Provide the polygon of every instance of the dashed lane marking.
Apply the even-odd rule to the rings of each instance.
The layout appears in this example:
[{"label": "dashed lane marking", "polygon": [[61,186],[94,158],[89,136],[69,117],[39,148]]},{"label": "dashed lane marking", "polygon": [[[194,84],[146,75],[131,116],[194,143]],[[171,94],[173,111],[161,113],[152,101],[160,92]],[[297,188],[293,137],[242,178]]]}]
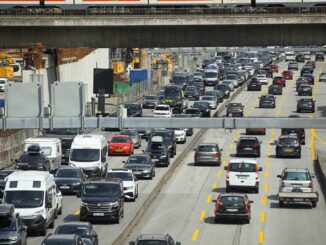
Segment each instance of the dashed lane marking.
[{"label": "dashed lane marking", "polygon": [[264,207],[267,203],[267,197],[265,195],[262,199],[262,204]]},{"label": "dashed lane marking", "polygon": [[212,185],[211,189],[213,190],[216,189],[217,185],[217,182],[214,182]]},{"label": "dashed lane marking", "polygon": [[269,172],[267,171],[265,171],[265,178],[267,179],[269,176]]},{"label": "dashed lane marking", "polygon": [[202,211],[200,217],[200,221],[204,221],[205,215],[206,215],[206,211]]},{"label": "dashed lane marking", "polygon": [[210,193],[207,197],[206,203],[209,204],[211,202],[212,196]]},{"label": "dashed lane marking", "polygon": [[265,222],[265,212],[261,212],[260,215],[260,222],[263,223]]},{"label": "dashed lane marking", "polygon": [[259,239],[258,240],[259,244],[263,244],[264,242],[264,231],[260,231],[259,234]]},{"label": "dashed lane marking", "polygon": [[270,162],[268,160],[266,163],[266,167],[270,167]]},{"label": "dashed lane marking", "polygon": [[196,229],[193,234],[192,239],[192,241],[196,241],[199,233],[199,229]]},{"label": "dashed lane marking", "polygon": [[80,215],[80,210],[76,210],[74,213],[74,215]]},{"label": "dashed lane marking", "polygon": [[217,174],[217,177],[220,177],[222,174],[222,170],[219,170]]},{"label": "dashed lane marking", "polygon": [[264,191],[267,192],[268,188],[268,184],[264,184]]}]

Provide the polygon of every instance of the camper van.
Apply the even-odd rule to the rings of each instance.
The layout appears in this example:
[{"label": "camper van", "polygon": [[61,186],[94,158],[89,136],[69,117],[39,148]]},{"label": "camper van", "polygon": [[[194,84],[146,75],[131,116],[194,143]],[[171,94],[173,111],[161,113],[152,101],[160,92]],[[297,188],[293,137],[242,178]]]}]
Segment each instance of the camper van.
[{"label": "camper van", "polygon": [[24,151],[27,151],[29,146],[34,145],[39,145],[43,153],[47,158],[49,160],[50,166],[50,172],[54,172],[56,170],[61,166],[62,156],[61,142],[60,139],[56,138],[43,138],[39,137],[41,138],[29,138],[25,140],[24,145]]},{"label": "camper van", "polygon": [[40,171],[17,171],[6,177],[6,184],[4,194],[3,203],[8,204],[13,204],[17,213],[23,218],[24,223],[27,227],[27,231],[39,232],[42,236],[46,235],[47,229],[49,227],[53,229],[56,212],[56,186],[53,175],[48,172]]},{"label": "camper van", "polygon": [[107,171],[108,163],[108,147],[106,139],[103,135],[89,134],[83,134],[81,135],[77,135],[74,139],[71,145],[69,161],[69,165],[83,169],[84,173],[89,177],[100,177],[105,175]]}]

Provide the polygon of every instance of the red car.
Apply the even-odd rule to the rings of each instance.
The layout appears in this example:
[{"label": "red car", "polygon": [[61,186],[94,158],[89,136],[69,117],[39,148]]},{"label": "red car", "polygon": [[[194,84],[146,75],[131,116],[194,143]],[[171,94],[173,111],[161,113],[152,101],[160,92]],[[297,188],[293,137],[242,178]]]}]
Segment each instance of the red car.
[{"label": "red car", "polygon": [[286,78],[283,77],[285,76],[275,76],[273,79],[273,85],[280,85],[284,87],[286,86]]},{"label": "red car", "polygon": [[284,79],[288,80],[292,80],[293,78],[293,72],[288,70],[284,71],[283,71],[282,75]]},{"label": "red car", "polygon": [[271,64],[270,66],[273,72],[279,73],[278,72],[279,68],[278,65],[274,64]]},{"label": "red car", "polygon": [[130,136],[126,135],[113,135],[110,141],[108,142],[109,146],[109,155],[129,155],[133,154],[134,150],[134,146],[133,141]]},{"label": "red car", "polygon": [[306,64],[311,65],[314,70],[316,68],[316,64],[315,61],[307,61]]}]

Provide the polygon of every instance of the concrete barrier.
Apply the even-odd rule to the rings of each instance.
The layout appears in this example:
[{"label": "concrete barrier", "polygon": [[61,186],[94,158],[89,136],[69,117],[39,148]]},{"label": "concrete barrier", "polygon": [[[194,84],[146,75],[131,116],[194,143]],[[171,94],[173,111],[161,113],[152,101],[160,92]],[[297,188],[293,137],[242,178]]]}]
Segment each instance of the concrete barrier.
[{"label": "concrete barrier", "polygon": [[316,153],[316,159],[314,162],[314,168],[316,175],[317,178],[321,188],[322,193],[323,192],[324,199],[326,202],[326,150],[317,150]]}]

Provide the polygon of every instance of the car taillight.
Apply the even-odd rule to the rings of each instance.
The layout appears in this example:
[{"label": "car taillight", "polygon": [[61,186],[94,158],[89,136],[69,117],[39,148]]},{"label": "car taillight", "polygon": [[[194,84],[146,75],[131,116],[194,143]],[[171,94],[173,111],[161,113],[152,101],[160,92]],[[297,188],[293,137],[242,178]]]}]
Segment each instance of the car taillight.
[{"label": "car taillight", "polygon": [[259,146],[259,144],[255,144],[251,147],[256,148],[260,147]]},{"label": "car taillight", "polygon": [[245,206],[245,212],[247,213],[249,210],[249,206],[245,198],[242,200],[244,200]]},{"label": "car taillight", "polygon": [[227,168],[227,172],[230,172],[230,164],[228,164]]},{"label": "car taillight", "polygon": [[282,180],[281,187],[285,187],[285,184]]},{"label": "car taillight", "polygon": [[302,136],[306,133],[303,131],[299,133],[301,134],[299,135],[303,135]]},{"label": "car taillight", "polygon": [[214,156],[220,156],[220,153],[219,152],[215,152],[211,154]]},{"label": "car taillight", "polygon": [[201,156],[202,154],[200,152],[196,152],[195,156],[196,155],[197,156]]},{"label": "car taillight", "polygon": [[219,213],[220,211],[220,206],[221,198],[218,198],[216,202],[215,209],[215,213]]},{"label": "car taillight", "polygon": [[308,188],[313,188],[313,186],[312,182],[308,184]]}]

